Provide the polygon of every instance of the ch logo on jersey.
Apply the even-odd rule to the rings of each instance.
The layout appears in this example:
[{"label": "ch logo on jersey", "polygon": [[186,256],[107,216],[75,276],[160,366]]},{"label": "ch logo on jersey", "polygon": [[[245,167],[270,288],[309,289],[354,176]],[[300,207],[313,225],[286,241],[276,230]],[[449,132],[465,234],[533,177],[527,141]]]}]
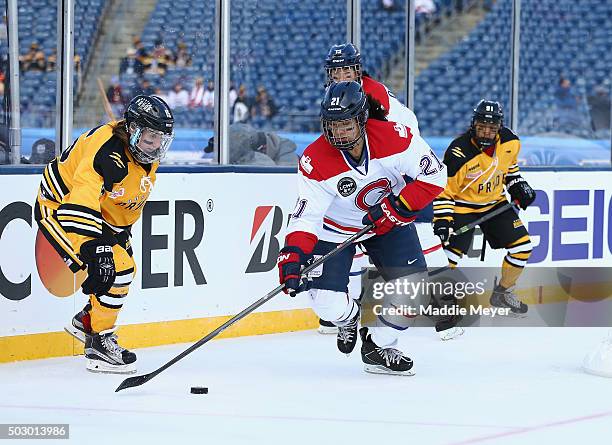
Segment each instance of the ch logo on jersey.
[{"label": "ch logo on jersey", "polygon": [[389,178],[381,178],[368,184],[360,190],[355,199],[355,204],[361,211],[367,212],[369,207],[377,204],[384,197],[391,193],[391,184]]},{"label": "ch logo on jersey", "polygon": [[357,187],[356,183],[354,179],[349,177],[344,177],[339,180],[337,186],[338,192],[344,197],[348,197],[356,191]]}]

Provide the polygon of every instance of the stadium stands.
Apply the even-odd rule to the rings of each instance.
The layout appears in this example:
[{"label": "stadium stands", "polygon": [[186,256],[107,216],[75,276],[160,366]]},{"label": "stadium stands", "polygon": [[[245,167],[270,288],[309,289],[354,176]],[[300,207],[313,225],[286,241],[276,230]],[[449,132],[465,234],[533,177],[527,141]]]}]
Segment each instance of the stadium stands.
[{"label": "stadium stands", "polygon": [[[57,0],[19,0],[18,5],[19,39],[20,54],[26,53],[32,43],[36,42],[48,58],[57,46]],[[44,72],[27,71],[22,73],[20,89],[22,112],[22,126],[27,127],[55,127],[54,119],[56,95],[56,71]],[[81,58],[81,70],[84,70],[87,65],[97,32],[98,22],[108,0],[78,0],[75,6],[75,54]],[[8,53],[7,42],[3,40],[0,44],[0,52]],[[6,0],[0,0],[0,8],[5,11],[6,5]],[[75,81],[75,94],[78,87],[78,77]]]}]

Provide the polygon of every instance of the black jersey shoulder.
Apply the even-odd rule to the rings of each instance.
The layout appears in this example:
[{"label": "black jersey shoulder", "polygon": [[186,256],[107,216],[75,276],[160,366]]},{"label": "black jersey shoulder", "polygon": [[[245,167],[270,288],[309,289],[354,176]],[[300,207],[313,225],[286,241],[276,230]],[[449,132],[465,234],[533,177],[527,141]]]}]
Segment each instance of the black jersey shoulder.
[{"label": "black jersey shoulder", "polygon": [[113,184],[121,182],[128,175],[128,166],[129,160],[126,154],[123,142],[117,136],[112,135],[98,150],[94,158],[94,168],[99,175],[103,177],[105,190],[112,191]]},{"label": "black jersey shoulder", "polygon": [[470,133],[471,132],[467,131],[452,141],[446,151],[444,157],[444,163],[446,164],[448,172],[448,176],[453,176],[460,170],[463,165],[482,152],[472,144]]},{"label": "black jersey shoulder", "polygon": [[519,138],[513,131],[506,127],[502,127],[500,130],[500,143],[505,143],[509,142],[513,140],[519,140]]}]

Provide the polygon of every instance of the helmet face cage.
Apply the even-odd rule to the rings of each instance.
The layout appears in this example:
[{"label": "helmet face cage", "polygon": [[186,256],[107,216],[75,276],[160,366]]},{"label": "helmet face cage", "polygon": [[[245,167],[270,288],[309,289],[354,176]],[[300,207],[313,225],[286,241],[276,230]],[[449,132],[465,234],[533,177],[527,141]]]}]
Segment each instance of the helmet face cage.
[{"label": "helmet face cage", "polygon": [[326,85],[333,83],[331,82],[348,81],[355,81],[361,84],[362,80],[362,66],[359,62],[359,64],[346,65],[342,66],[330,67],[326,67],[327,79]]},{"label": "helmet face cage", "polygon": [[365,130],[365,124],[367,120],[367,110],[364,111],[354,118],[339,120],[321,119],[322,131],[326,139],[331,145],[340,150],[346,151],[351,149],[356,146],[360,139],[364,138]]},{"label": "helmet face cage", "polygon": [[[480,148],[483,149],[488,147],[494,144],[498,133],[503,123],[503,112],[499,103],[490,101],[481,100],[474,110],[471,126],[471,130],[472,136]],[[496,127],[497,129],[494,135],[487,137],[478,137],[477,126],[479,124],[485,124],[489,127]]]},{"label": "helmet face cage", "polygon": [[333,82],[346,81],[355,81],[361,84],[362,74],[362,69],[361,56],[357,47],[351,43],[342,43],[344,44],[333,45],[326,56],[324,65],[327,77],[326,86]]},{"label": "helmet face cage", "polygon": [[146,127],[142,127],[133,121],[128,128],[128,133],[130,134],[129,143],[130,152],[137,161],[144,164],[149,164],[161,161],[165,156],[174,138],[174,132],[169,134],[164,132]]}]

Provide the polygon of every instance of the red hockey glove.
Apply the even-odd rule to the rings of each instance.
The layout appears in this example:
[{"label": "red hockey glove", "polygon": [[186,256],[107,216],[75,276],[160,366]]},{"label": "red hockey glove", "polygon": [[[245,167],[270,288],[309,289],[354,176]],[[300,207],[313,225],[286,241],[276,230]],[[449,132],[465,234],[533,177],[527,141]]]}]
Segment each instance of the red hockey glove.
[{"label": "red hockey glove", "polygon": [[405,226],[413,222],[416,218],[417,212],[409,211],[400,203],[396,199],[394,195],[388,195],[379,203],[369,208],[367,213],[363,218],[362,223],[365,225],[374,224],[373,232],[378,235],[382,235],[388,232],[397,226]]},{"label": "red hockey glove", "polygon": [[277,265],[279,270],[279,280],[280,284],[285,284],[283,291],[293,297],[297,294],[306,290],[310,287],[310,281],[300,277],[301,268],[306,265],[312,260],[313,256],[305,254],[299,247],[293,246],[287,246],[280,250],[279,256],[277,261]]}]

